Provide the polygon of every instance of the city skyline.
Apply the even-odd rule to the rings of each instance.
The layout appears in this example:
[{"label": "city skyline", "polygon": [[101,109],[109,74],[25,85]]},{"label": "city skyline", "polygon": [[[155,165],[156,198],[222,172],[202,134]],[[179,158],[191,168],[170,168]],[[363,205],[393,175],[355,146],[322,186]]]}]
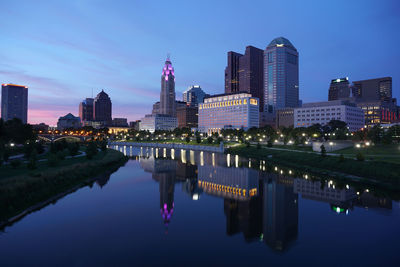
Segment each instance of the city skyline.
[{"label": "city skyline", "polygon": [[[167,9],[144,3],[125,4],[101,2],[95,6],[89,1],[85,3],[79,2],[50,4],[45,2],[33,4],[27,1],[2,3],[3,19],[0,23],[0,31],[4,39],[0,51],[0,79],[2,83],[25,84],[29,89],[28,122],[55,125],[58,118],[70,112],[78,116],[78,103],[95,92],[105,89],[113,101],[113,116],[118,117],[127,117],[129,121],[136,120],[151,112],[152,104],[159,99],[159,69],[167,53],[171,53],[171,59],[177,72],[176,89],[177,99],[181,98],[182,92],[191,84],[199,84],[208,94],[219,94],[224,92],[224,71],[226,64],[226,54],[229,50],[242,52],[245,47],[250,45],[263,49],[276,37],[283,36],[293,43],[301,55],[299,62],[299,84],[300,98],[303,103],[328,100],[329,81],[338,77],[349,77],[349,82],[388,76],[393,77],[393,97],[400,99],[399,85],[400,73],[396,65],[399,58],[396,47],[400,37],[393,34],[400,21],[397,15],[398,7],[396,1],[364,1],[363,5],[341,1],[333,3],[313,3],[309,2],[293,3],[292,8],[278,3],[259,3],[260,8],[246,6],[244,2],[238,1],[228,6],[224,3],[212,3],[213,9],[209,9],[209,3],[176,3]],[[240,7],[244,11],[251,11],[255,14],[242,23],[233,35],[231,25],[238,17],[229,15],[230,11]],[[353,20],[337,20],[337,11],[341,5]],[[266,9],[275,10],[267,15],[263,13]],[[165,12],[169,14],[165,23]]]}]

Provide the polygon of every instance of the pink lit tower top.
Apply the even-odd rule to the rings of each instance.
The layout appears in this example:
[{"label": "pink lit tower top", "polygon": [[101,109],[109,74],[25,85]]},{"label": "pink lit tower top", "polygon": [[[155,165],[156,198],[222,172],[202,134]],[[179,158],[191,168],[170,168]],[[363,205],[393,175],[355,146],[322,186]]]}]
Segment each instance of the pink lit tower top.
[{"label": "pink lit tower top", "polygon": [[160,114],[164,114],[175,117],[176,116],[175,101],[175,82],[174,69],[170,60],[169,55],[168,55],[164,66],[162,71],[161,82],[160,105]]}]

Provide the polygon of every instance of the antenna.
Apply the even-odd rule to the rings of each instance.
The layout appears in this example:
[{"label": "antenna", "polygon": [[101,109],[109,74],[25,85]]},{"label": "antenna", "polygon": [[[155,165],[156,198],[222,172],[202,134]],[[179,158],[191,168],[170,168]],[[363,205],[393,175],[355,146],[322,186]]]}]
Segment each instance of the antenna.
[{"label": "antenna", "polygon": [[167,55],[167,60],[170,60],[170,52],[168,52]]},{"label": "antenna", "polygon": [[93,97],[93,87],[92,89],[92,99]]}]

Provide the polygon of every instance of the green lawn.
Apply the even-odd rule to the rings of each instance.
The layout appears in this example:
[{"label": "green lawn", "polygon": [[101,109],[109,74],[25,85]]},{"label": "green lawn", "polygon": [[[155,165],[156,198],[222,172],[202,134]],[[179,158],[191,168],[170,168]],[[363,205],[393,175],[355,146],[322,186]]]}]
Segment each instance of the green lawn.
[{"label": "green lawn", "polygon": [[312,152],[313,151],[311,146],[305,146],[289,145],[273,145],[272,148],[278,148],[292,150],[304,151],[308,151]]},{"label": "green lawn", "polygon": [[367,160],[391,162],[391,163],[400,164],[400,144],[393,145],[386,145],[380,144],[378,145],[373,145],[368,147],[358,148],[353,147],[347,148],[340,150],[335,151],[332,153],[342,154],[347,157],[356,157],[357,153],[361,152]]}]

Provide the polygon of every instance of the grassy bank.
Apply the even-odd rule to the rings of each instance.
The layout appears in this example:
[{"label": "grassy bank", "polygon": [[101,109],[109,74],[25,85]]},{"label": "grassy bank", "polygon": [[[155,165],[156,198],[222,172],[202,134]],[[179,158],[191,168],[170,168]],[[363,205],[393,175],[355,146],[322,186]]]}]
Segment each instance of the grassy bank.
[{"label": "grassy bank", "polygon": [[352,147],[347,148],[340,150],[335,151],[332,153],[342,154],[346,157],[351,157],[356,158],[357,153],[361,152],[367,160],[381,161],[390,162],[396,164],[400,164],[400,145],[398,144],[387,145],[381,144],[366,146],[358,148]]},{"label": "grassy bank", "polygon": [[271,163],[281,164],[285,166],[306,170],[315,173],[326,175],[351,175],[366,178],[370,181],[375,181],[386,185],[396,190],[400,190],[400,164],[395,164],[387,162],[373,161],[359,161],[351,159],[346,159],[342,161],[337,157],[330,156],[322,157],[318,154],[286,151],[279,151],[266,148],[246,147],[243,145],[228,149],[226,153],[236,154],[241,156],[256,159],[261,159],[266,160]]},{"label": "grassy bank", "polygon": [[110,149],[105,152],[100,152],[91,160],[85,158],[73,158],[64,160],[54,167],[51,167],[45,162],[38,164],[38,168],[33,171],[29,171],[23,168],[15,170],[7,166],[3,166],[0,170],[0,223],[18,214],[24,210],[46,200],[71,189],[71,188],[83,186],[94,179],[95,176],[110,170],[114,170],[126,162],[126,157],[120,152]]}]

